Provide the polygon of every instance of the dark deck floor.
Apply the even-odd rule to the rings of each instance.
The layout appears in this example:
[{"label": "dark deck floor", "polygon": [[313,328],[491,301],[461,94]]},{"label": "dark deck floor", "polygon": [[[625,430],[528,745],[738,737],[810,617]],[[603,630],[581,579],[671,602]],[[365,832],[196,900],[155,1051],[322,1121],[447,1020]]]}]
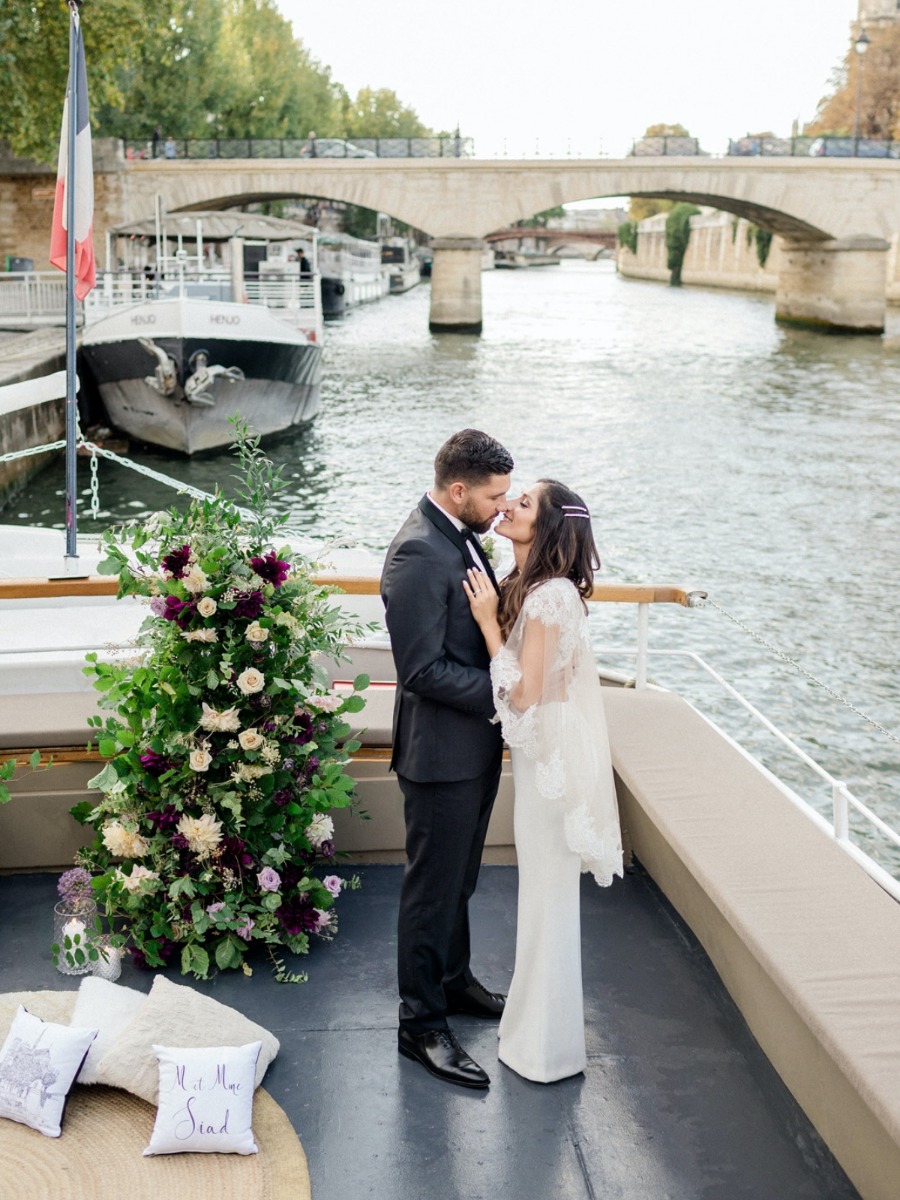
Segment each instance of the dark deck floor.
[{"label": "dark deck floor", "polygon": [[[263,1084],[292,1119],[309,1158],[314,1200],[700,1200],[850,1200],[858,1195],[769,1065],[697,942],[640,869],[606,891],[583,879],[584,976],[589,1063],[586,1075],[545,1087],[522,1080],[496,1061],[496,1026],[469,1017],[453,1020],[461,1042],[493,1077],[487,1093],[469,1092],[444,1084],[396,1053],[395,920],[401,867],[369,866],[362,868],[363,888],[340,898],[341,932],[333,944],[317,946],[307,963],[311,981],[296,987],[275,984],[263,960],[251,980],[234,972],[195,986],[273,1030],[282,1047]],[[0,878],[0,991],[79,986],[56,971],[48,955],[56,876],[30,875]],[[473,907],[474,967],[485,984],[502,989],[509,983],[514,953],[516,869],[486,866]],[[148,991],[152,977],[128,966],[120,982]]]}]

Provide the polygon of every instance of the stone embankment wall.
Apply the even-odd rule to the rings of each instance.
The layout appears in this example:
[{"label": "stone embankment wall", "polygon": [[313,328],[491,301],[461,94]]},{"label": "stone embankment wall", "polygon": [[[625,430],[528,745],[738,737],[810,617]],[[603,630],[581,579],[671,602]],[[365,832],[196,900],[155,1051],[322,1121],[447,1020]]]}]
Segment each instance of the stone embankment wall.
[{"label": "stone embankment wall", "polygon": [[[63,331],[54,329],[41,331],[7,340],[0,347],[0,455],[57,441],[65,435],[65,401],[53,400],[21,407],[3,400],[3,385],[35,379],[65,368],[65,336]],[[50,452],[0,464],[0,522],[2,522],[2,510],[32,477],[58,458],[60,452]]]},{"label": "stone embankment wall", "polygon": [[[0,142],[0,270],[6,256],[32,258],[36,272],[52,270],[49,261],[49,246],[56,182],[56,167],[15,158],[4,144]],[[104,264],[104,243],[106,229],[122,222],[125,159],[118,139],[93,139],[94,174],[94,243],[98,265]]]},{"label": "stone embankment wall", "polygon": [[[706,210],[691,219],[691,234],[682,270],[682,282],[687,285],[711,286],[775,294],[782,259],[782,238],[773,237],[764,268],[759,262],[752,224],[723,211]],[[617,265],[620,274],[627,278],[648,279],[668,283],[670,274],[666,264],[665,213],[639,222],[637,254],[620,245],[617,250]],[[886,295],[889,302],[900,305],[900,233],[892,238],[886,265]]]},{"label": "stone embankment wall", "polygon": [[[687,285],[715,286],[761,292],[775,292],[780,259],[779,238],[773,237],[765,267],[760,266],[751,223],[726,212],[708,211],[691,218],[691,233],[682,270],[682,282]],[[665,239],[666,214],[659,214],[638,223],[637,255],[624,247],[619,247],[617,257],[619,273],[626,277],[657,280],[668,283],[670,274],[666,264],[667,254]]]}]

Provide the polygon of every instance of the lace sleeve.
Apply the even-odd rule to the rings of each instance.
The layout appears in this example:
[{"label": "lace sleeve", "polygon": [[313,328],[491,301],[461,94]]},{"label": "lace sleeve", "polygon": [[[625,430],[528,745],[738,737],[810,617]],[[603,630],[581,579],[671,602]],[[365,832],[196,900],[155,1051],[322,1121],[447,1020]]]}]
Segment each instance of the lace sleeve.
[{"label": "lace sleeve", "polygon": [[618,817],[600,685],[581,598],[571,581],[554,578],[530,592],[507,641],[492,661],[491,674],[497,712],[507,744],[534,761],[536,789],[548,803],[560,803],[568,847],[582,858],[583,869],[592,871],[600,885],[610,884],[613,874],[622,874],[622,856]]}]

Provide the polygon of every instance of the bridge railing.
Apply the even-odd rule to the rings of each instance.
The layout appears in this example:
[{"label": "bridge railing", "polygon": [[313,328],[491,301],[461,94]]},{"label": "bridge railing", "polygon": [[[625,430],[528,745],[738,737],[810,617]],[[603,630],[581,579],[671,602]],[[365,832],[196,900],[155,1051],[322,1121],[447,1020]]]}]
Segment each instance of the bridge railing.
[{"label": "bridge railing", "polygon": [[[219,159],[324,158],[384,157],[389,158],[428,158],[473,157],[474,145],[472,138],[379,137],[375,138],[358,138],[350,142],[343,139],[319,138],[313,153],[306,138],[239,138],[175,139],[166,149],[163,143],[157,143],[155,157],[159,159]],[[154,158],[152,141],[125,139],[124,153],[129,160]]]},{"label": "bridge railing", "polygon": [[900,140],[829,136],[823,137],[811,137],[807,136],[790,138],[762,137],[746,137],[729,141],[728,155],[750,156],[815,157],[900,158]]}]

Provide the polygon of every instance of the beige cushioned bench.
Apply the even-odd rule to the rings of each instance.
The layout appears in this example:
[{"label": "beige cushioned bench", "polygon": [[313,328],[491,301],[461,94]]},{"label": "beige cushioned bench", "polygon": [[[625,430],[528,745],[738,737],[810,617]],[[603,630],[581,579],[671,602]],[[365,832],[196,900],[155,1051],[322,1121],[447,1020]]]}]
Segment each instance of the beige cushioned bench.
[{"label": "beige cushioned bench", "polygon": [[865,1200],[896,1200],[900,1194],[900,905],[877,885],[758,768],[679,696],[655,690],[603,689],[623,821],[637,857],[700,940],[763,1049]]}]

